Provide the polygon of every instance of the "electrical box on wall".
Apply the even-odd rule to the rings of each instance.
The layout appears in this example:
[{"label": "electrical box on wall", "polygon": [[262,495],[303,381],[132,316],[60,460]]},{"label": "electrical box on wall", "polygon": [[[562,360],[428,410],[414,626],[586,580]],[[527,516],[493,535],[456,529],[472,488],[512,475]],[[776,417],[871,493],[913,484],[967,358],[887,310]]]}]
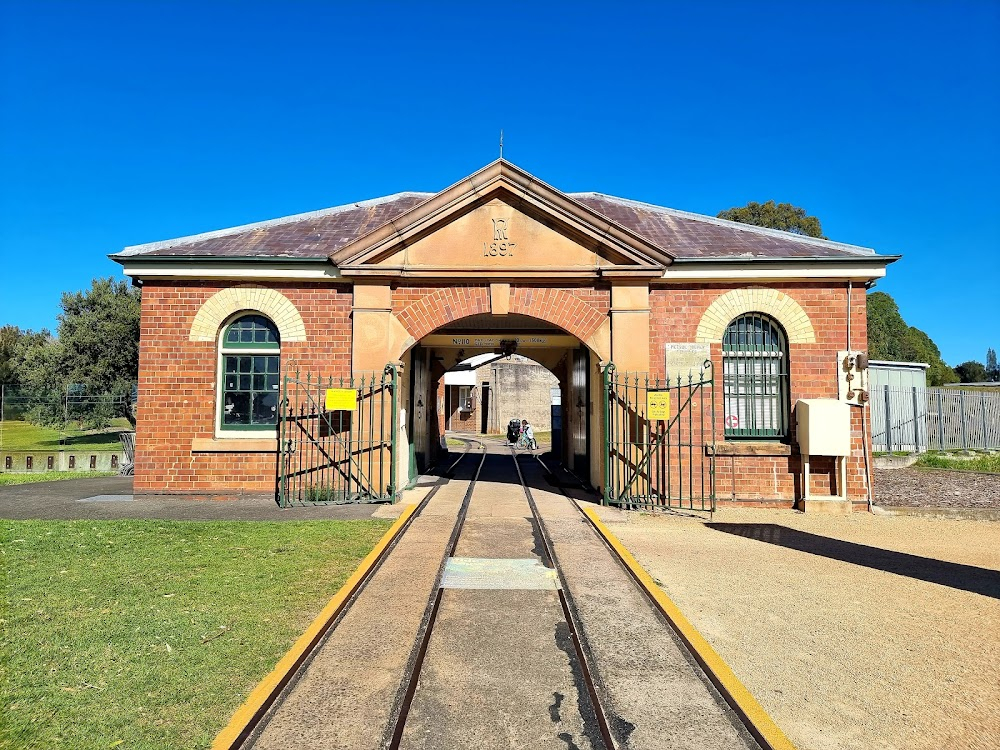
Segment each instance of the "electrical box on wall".
[{"label": "electrical box on wall", "polygon": [[[822,512],[850,512],[851,506],[847,492],[847,458],[851,452],[851,410],[849,404],[837,399],[804,399],[798,401],[795,406],[799,447],[802,458],[801,509],[807,512],[818,509]],[[810,477],[810,463],[813,456],[835,456],[836,478],[836,494],[831,490],[831,494],[813,495]]]},{"label": "electrical box on wall", "polygon": [[846,403],[860,405],[867,403],[869,396],[869,377],[867,356],[865,352],[841,350],[837,355],[838,388],[839,400]]},{"label": "electrical box on wall", "polygon": [[832,399],[800,399],[796,404],[797,435],[801,454],[829,456],[850,456],[850,412],[846,403]]}]

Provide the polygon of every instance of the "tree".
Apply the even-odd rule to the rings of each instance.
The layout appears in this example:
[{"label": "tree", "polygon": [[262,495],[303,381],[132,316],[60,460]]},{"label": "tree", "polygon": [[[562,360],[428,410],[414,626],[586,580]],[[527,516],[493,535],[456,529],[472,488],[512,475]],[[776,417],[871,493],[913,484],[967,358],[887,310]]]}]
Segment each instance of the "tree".
[{"label": "tree", "polygon": [[761,204],[753,201],[749,202],[743,207],[736,207],[719,212],[718,218],[763,227],[782,230],[801,235],[824,239],[819,219],[808,215],[805,210],[789,203],[776,204],[773,199]]},{"label": "tree", "polygon": [[898,348],[906,332],[907,327],[894,300],[889,294],[882,292],[875,292],[867,295],[866,301],[868,325],[868,355],[871,360],[895,360],[900,359]]},{"label": "tree", "polygon": [[[8,325],[0,329],[0,382],[10,386],[21,386],[26,385],[39,386],[58,378],[58,363],[47,350],[55,345],[55,340],[47,329],[36,332],[29,329],[23,330],[15,326]],[[46,362],[44,366],[39,364],[44,357]]]},{"label": "tree", "polygon": [[1000,368],[998,365],[996,351],[992,348],[988,348],[987,353],[985,370],[986,374],[985,380],[992,382],[996,382],[1000,381]]},{"label": "tree", "polygon": [[37,332],[17,330],[17,335],[8,361],[9,371],[8,385],[4,388],[4,419],[27,419],[37,424],[58,425],[63,421],[65,412],[59,390],[61,382],[60,368],[61,350],[58,343],[47,330]]},{"label": "tree", "polygon": [[0,369],[16,387],[16,396],[9,399],[27,419],[38,424],[58,425],[69,419],[93,427],[105,426],[114,416],[124,416],[134,427],[135,419],[130,404],[132,391],[138,376],[138,354],[140,293],[126,282],[108,278],[94,280],[87,291],[63,293],[57,338],[44,330],[37,333],[10,326],[0,329]]},{"label": "tree", "polygon": [[141,299],[139,289],[109,277],[93,281],[90,289],[82,292],[64,293],[61,302],[62,312],[59,316],[58,339],[62,349],[61,371],[65,385],[82,385],[86,394],[112,394],[120,406],[119,415],[125,416],[134,427],[135,419],[128,405],[129,397],[138,378],[138,352]]},{"label": "tree", "polygon": [[920,329],[906,325],[893,298],[885,292],[875,292],[867,295],[868,335],[869,358],[877,360],[887,360],[923,362],[929,364],[927,375],[929,385],[935,386],[959,381],[959,375],[941,359],[940,351],[927,334]]},{"label": "tree", "polygon": [[962,363],[954,368],[962,383],[975,383],[987,381],[987,369],[983,364],[977,361],[967,361]]},{"label": "tree", "polygon": [[15,382],[15,376],[14,355],[16,347],[22,335],[21,331],[17,326],[5,325],[0,328],[0,384],[11,384]]}]

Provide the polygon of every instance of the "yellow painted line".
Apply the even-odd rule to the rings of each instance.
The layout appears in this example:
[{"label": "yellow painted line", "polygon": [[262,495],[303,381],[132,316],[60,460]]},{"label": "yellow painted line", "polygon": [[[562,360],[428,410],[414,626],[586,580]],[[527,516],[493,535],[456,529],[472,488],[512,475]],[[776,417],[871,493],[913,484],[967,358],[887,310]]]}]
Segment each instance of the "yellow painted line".
[{"label": "yellow painted line", "polygon": [[244,703],[235,713],[227,726],[218,734],[213,743],[212,750],[228,750],[239,747],[316,644],[322,637],[371,569],[403,528],[417,508],[417,504],[407,507],[345,583],[272,670],[254,689]]},{"label": "yellow painted line", "polygon": [[677,606],[655,582],[649,574],[605,525],[601,521],[593,508],[581,508],[598,532],[608,543],[670,623],[727,702],[741,718],[754,738],[767,750],[795,750],[795,746],[780,729],[759,703],[707,641],[686,618]]}]

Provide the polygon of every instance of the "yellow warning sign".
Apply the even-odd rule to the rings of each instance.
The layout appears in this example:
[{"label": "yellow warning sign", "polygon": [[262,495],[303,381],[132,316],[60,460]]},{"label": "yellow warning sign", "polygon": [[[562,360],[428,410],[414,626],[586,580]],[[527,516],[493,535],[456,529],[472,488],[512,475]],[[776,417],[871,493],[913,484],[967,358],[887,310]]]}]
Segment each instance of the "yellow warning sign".
[{"label": "yellow warning sign", "polygon": [[670,420],[670,395],[669,391],[647,391],[647,412],[646,417],[650,420]]},{"label": "yellow warning sign", "polygon": [[325,403],[327,411],[354,411],[357,407],[357,391],[352,388],[335,388],[326,390]]}]

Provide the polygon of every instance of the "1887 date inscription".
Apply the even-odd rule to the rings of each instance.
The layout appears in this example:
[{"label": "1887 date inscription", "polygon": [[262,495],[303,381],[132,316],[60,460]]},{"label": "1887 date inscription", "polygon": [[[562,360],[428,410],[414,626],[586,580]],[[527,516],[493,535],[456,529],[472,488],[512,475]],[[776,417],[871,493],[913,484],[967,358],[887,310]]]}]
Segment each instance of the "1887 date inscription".
[{"label": "1887 date inscription", "polygon": [[509,223],[509,219],[501,219],[493,218],[493,242],[483,242],[484,257],[498,256],[513,257],[516,244],[509,241],[508,233]]}]

